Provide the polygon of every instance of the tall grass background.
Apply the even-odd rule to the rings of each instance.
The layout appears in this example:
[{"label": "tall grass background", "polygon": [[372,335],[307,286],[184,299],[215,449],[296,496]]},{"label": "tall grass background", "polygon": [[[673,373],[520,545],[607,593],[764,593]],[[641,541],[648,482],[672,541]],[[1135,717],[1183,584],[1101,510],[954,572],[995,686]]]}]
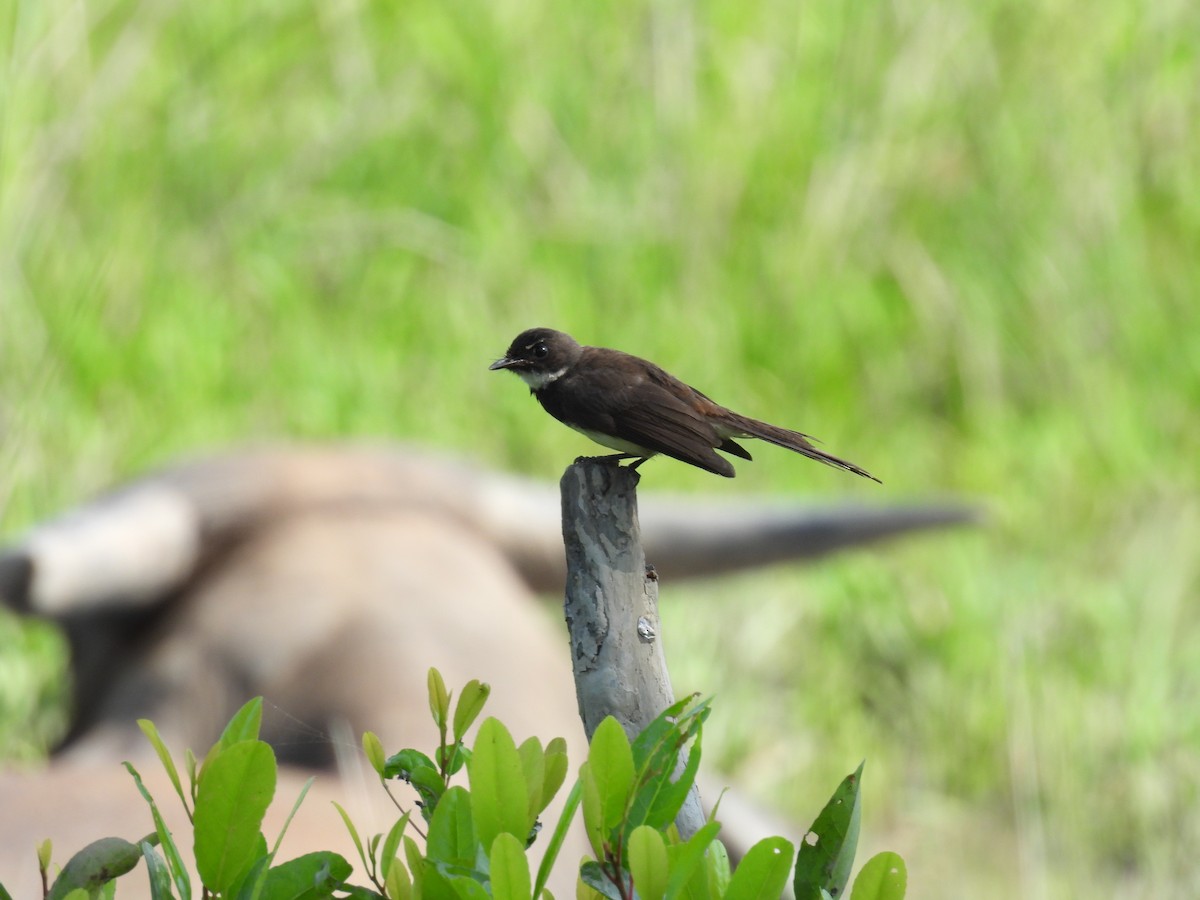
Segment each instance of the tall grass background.
[{"label": "tall grass background", "polygon": [[[652,358],[738,410],[806,430],[882,477],[883,489],[764,447],[731,483],[668,461],[647,464],[643,486],[723,499],[746,494],[836,503],[966,495],[989,510],[989,526],[804,569],[662,591],[676,687],[717,693],[707,758],[797,819],[812,817],[839,777],[867,757],[866,835],[909,855],[914,897],[1192,896],[1200,871],[1200,15],[1195,3],[813,2],[718,0],[562,4],[543,0],[201,3],[172,0],[13,0],[0,7],[0,527],[7,537],[105,487],[179,455],[256,439],[362,437],[408,440],[550,479],[588,446],[540,412],[515,380],[484,371],[519,329],[541,323]],[[62,655],[51,633],[0,618],[0,747],[9,758],[36,755],[62,721],[55,686]]]}]

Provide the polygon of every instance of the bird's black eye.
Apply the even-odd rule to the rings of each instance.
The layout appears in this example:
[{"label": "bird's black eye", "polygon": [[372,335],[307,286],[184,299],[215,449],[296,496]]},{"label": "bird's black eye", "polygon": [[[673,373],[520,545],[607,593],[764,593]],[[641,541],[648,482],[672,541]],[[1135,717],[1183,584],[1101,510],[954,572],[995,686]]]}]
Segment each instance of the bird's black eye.
[{"label": "bird's black eye", "polygon": [[532,347],[533,356],[538,359],[543,359],[549,354],[549,348],[545,342],[539,342]]}]

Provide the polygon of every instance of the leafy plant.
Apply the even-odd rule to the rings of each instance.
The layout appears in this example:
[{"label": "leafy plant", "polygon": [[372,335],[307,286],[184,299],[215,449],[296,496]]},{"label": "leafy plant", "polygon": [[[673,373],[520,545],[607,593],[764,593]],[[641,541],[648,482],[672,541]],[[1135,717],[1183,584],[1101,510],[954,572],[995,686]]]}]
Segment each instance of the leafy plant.
[{"label": "leafy plant", "polygon": [[[115,895],[115,882],[145,859],[154,900],[220,897],[241,900],[319,900],[336,896],[396,900],[554,900],[546,885],[576,811],[582,806],[584,826],[594,857],[581,865],[577,890],[578,900],[776,900],[792,875],[796,900],[829,900],[842,896],[849,878],[859,831],[861,768],[844,780],[796,851],[785,837],[768,838],[751,847],[734,871],[714,818],[684,837],[673,824],[694,783],[700,760],[702,726],[711,711],[709,700],[685,699],[671,706],[632,740],[611,716],[599,725],[535,873],[526,854],[541,832],[540,816],[564,784],[568,768],[565,742],[557,737],[544,746],[534,737],[518,745],[499,719],[483,719],[469,748],[464,736],[481,714],[489,694],[488,685],[472,680],[461,690],[451,717],[451,695],[437,670],[429,670],[429,704],[439,739],[432,755],[408,748],[388,756],[375,733],[363,735],[364,752],[400,813],[389,831],[364,838],[343,808],[337,804],[370,887],[352,883],[353,865],[336,852],[322,851],[275,863],[290,818],[269,848],[261,827],[277,783],[273,749],[259,739],[262,699],[251,700],[234,716],[218,741],[200,761],[187,752],[184,779],[152,723],[141,722],[191,822],[198,891],[156,803],[132,765],[125,764],[151,811],[156,830],[135,843],[114,837],[98,840],[73,856],[50,884],[50,842],[38,847],[46,900],[78,900]],[[854,884],[852,900],[901,900],[907,875],[900,857],[884,852],[867,863]],[[388,782],[406,783],[415,793],[414,808],[404,807]],[[311,785],[311,778],[293,804],[293,816]],[[1,885],[0,900],[11,900]]]},{"label": "leafy plant", "polygon": [[[783,837],[764,838],[748,850],[735,871],[731,872],[728,852],[717,836],[721,825],[712,819],[684,841],[672,823],[693,783],[698,764],[701,726],[709,711],[708,701],[696,703],[689,699],[672,705],[631,743],[613,718],[604,720],[593,735],[587,762],[581,767],[584,822],[596,859],[583,865],[581,899],[640,900],[776,900],[782,893],[796,861],[793,887],[797,900],[824,900],[841,896],[848,881],[857,841],[860,816],[859,794],[862,766],[845,780],[814,823],[796,855],[794,845]],[[881,854],[870,862],[856,882],[852,896],[858,900],[899,900],[904,896],[905,878],[902,860],[894,854]],[[684,765],[675,773],[678,755],[690,744]]]}]

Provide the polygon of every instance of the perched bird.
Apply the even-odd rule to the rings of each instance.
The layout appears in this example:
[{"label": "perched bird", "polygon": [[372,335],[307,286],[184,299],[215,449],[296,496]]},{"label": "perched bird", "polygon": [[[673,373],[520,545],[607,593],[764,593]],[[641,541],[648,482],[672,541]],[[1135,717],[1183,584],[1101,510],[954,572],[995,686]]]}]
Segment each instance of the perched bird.
[{"label": "perched bird", "polygon": [[602,445],[620,451],[612,459],[636,459],[633,469],[652,456],[663,454],[725,477],[734,477],[735,469],[717,450],[748,460],[752,457],[734,438],[757,438],[791,450],[828,465],[880,481],[858,465],[817,449],[807,435],[736,414],[647,360],[620,351],[581,345],[567,334],[547,328],[525,330],[513,340],[504,357],[491,364],[490,370],[509,369],[523,380],[545,410],[561,422]]}]

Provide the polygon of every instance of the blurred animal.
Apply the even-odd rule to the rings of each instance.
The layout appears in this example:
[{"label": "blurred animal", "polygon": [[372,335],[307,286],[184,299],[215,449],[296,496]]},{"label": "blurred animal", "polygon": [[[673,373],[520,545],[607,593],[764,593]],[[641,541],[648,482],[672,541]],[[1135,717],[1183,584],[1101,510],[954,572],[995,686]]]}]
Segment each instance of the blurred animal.
[{"label": "blurred animal", "polygon": [[[388,447],[332,446],[250,450],[188,462],[156,473],[41,526],[0,553],[0,595],[11,609],[61,624],[70,646],[74,699],[70,730],[47,770],[0,773],[0,879],[16,897],[33,892],[35,839],[54,836],[60,862],[86,842],[109,833],[133,839],[153,826],[119,760],[142,760],[144,775],[157,769],[135,719],[151,718],[172,749],[205,751],[233,712],[250,696],[265,695],[269,707],[263,735],[291,767],[328,767],[342,749],[340,775],[324,778],[320,789],[339,799],[362,772],[353,749],[362,730],[375,730],[390,751],[435,740],[424,694],[425,671],[436,665],[452,687],[478,676],[494,688],[486,711],[505,722],[517,738],[566,736],[572,761],[581,760],[583,745],[564,630],[536,595],[561,590],[565,575],[556,488],[412,451]],[[963,522],[970,514],[960,507],[932,506],[815,511],[752,503],[716,505],[646,497],[640,514],[647,555],[665,581],[814,556],[913,531]],[[330,807],[308,801],[283,847],[287,857],[346,841]],[[304,776],[299,768],[286,770],[281,784],[298,785]],[[173,807],[163,787],[159,805]]]}]

